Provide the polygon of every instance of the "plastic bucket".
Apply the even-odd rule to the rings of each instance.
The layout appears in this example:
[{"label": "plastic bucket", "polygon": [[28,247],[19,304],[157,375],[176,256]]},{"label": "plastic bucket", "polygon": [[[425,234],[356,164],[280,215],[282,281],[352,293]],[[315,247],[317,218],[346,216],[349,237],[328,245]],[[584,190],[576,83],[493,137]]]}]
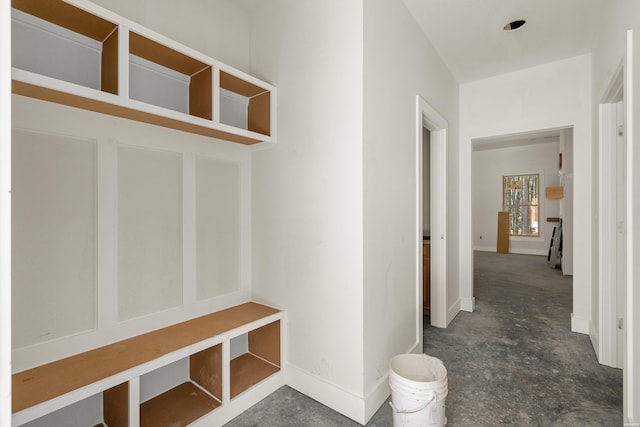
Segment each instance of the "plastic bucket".
[{"label": "plastic bucket", "polygon": [[393,427],[431,427],[442,426],[446,425],[445,408],[445,399],[448,393],[447,371],[440,359],[423,354],[404,354],[393,357],[390,362],[389,385],[390,383],[392,401],[390,402],[393,412]]}]

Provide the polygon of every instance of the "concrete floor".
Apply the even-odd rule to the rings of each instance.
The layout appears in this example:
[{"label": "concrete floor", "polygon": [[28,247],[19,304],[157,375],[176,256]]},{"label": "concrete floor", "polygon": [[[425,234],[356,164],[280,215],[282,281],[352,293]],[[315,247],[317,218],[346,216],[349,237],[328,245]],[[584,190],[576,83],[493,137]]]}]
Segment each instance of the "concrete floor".
[{"label": "concrete floor", "polygon": [[[547,268],[545,257],[477,252],[475,256],[475,283],[476,311],[472,313],[461,312],[445,330],[424,325],[424,352],[441,359],[447,368],[449,392],[446,401],[447,426],[622,426],[622,371],[598,365],[588,336],[569,332],[572,301],[571,278],[563,277],[560,271]],[[227,427],[272,426],[320,427],[327,426],[359,426],[355,422],[290,388],[285,386],[228,423]],[[385,402],[366,426],[373,427],[392,427],[391,407]]]}]

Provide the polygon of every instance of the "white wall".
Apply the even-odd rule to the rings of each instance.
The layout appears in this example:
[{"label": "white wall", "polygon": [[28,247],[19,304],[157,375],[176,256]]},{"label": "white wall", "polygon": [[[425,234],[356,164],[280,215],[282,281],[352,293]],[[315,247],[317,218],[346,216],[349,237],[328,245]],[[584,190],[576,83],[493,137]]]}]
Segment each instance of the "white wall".
[{"label": "white wall", "polygon": [[[364,332],[364,394],[372,396],[371,410],[378,392],[386,388],[388,362],[392,356],[412,350],[418,343],[416,315],[417,303],[416,275],[416,214],[419,202],[416,198],[418,173],[416,169],[416,95],[420,95],[448,121],[449,129],[448,148],[448,195],[457,195],[458,99],[458,84],[431,44],[400,0],[367,0],[364,4]],[[459,300],[457,267],[457,198],[451,196],[448,207],[448,236],[447,308],[451,314],[447,322],[459,311]]]},{"label": "white wall", "polygon": [[[362,3],[295,1],[280,1],[252,7],[254,73],[276,85],[279,91],[278,144],[273,150],[256,152],[253,157],[254,298],[286,308],[289,320],[287,384],[364,424],[388,395],[387,375],[389,359],[396,354],[412,350],[418,337],[416,313],[417,301],[415,253],[416,177],[415,98],[418,93],[438,108],[450,122],[452,158],[457,158],[457,84],[400,1],[387,0],[364,3],[364,40]],[[451,297],[457,302],[456,274],[450,274]],[[363,94],[365,115],[363,134]],[[456,188],[455,170],[452,191]]]},{"label": "white wall", "polygon": [[[640,100],[640,82],[637,76],[640,69],[640,3],[633,0],[621,0],[614,2],[608,2],[601,12],[601,33],[597,39],[599,43],[593,54],[593,88],[594,100],[591,111],[594,123],[594,135],[598,135],[598,105],[613,73],[625,55],[627,43],[627,30],[633,29],[633,88],[625,87],[627,99],[632,94],[633,102],[633,111],[627,119],[627,125],[632,124],[635,135],[626,134],[631,141],[632,152],[628,154],[632,168],[628,170],[630,183],[632,184],[631,199],[626,200],[631,209],[627,226],[628,234],[627,239],[630,244],[632,260],[637,260],[638,246],[640,239],[640,228],[636,220],[640,217],[640,175],[637,168],[640,163],[640,152],[637,148],[637,136],[640,131],[640,109],[637,104]],[[640,332],[639,323],[640,292],[637,292],[640,273],[640,266],[636,261],[628,264],[627,275],[632,293],[626,295],[627,310],[625,322],[627,335],[624,374],[624,421],[630,425],[640,425],[640,370],[633,368],[640,366]],[[597,295],[598,285],[594,282],[592,290]],[[594,248],[595,256],[597,260],[597,248]],[[594,304],[596,310],[599,304]],[[594,149],[597,153],[597,144]]]},{"label": "white wall", "polygon": [[249,33],[247,13],[232,1],[228,0],[217,0],[213,1],[203,0],[178,1],[168,0],[92,0],[92,2],[211,57],[246,72],[249,66]]},{"label": "white wall", "polygon": [[253,298],[286,309],[288,318],[287,357],[287,384],[358,421],[364,422],[363,385],[363,218],[362,176],[363,172],[362,104],[363,44],[362,1],[277,0],[267,2],[253,1],[251,27],[253,32],[252,73],[278,87],[278,144],[272,149],[255,152],[252,157]]},{"label": "white wall", "polygon": [[[460,177],[461,181],[460,202],[460,238],[461,288],[462,298],[470,298],[473,294],[473,263],[472,252],[474,232],[471,219],[472,206],[471,191],[471,139],[545,129],[574,127],[574,230],[581,230],[574,234],[574,260],[581,265],[591,265],[593,261],[592,236],[596,233],[594,217],[596,209],[593,203],[591,101],[591,55],[584,55],[461,85],[460,89],[461,127]],[[593,274],[590,269],[579,269],[574,272],[572,330],[576,332],[588,333],[591,313],[591,301]]]},{"label": "white wall", "polygon": [[558,166],[559,142],[544,143],[498,149],[473,151],[473,208],[474,250],[490,251],[495,252],[497,248],[497,212],[503,210],[503,176],[523,174],[540,174],[539,223],[540,237],[511,237],[509,244],[510,253],[541,255],[547,255],[550,237],[555,223],[546,223],[546,217],[559,217],[559,201],[545,199],[545,187],[559,185]]}]

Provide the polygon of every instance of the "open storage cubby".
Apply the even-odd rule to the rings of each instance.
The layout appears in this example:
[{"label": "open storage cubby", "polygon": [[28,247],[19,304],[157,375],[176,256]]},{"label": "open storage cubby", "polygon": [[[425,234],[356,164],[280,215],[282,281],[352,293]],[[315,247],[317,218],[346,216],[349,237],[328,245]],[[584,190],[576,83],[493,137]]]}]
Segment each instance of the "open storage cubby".
[{"label": "open storage cubby", "polygon": [[212,119],[212,67],[202,62],[134,32],[129,32],[130,68],[130,98],[210,120]]},{"label": "open storage cubby", "polygon": [[249,75],[84,0],[12,0],[12,67],[12,91],[16,94],[141,122],[246,145],[275,142],[276,88]]},{"label": "open storage cubby", "polygon": [[280,370],[280,320],[272,323],[251,331],[244,335],[236,337],[235,340],[241,341],[240,348],[246,345],[246,349],[240,354],[232,356],[230,367],[231,372],[230,389],[231,398],[234,398],[252,386]]},{"label": "open storage cubby", "polygon": [[[66,427],[103,425],[110,427],[222,425],[284,384],[284,374],[281,367],[281,341],[284,313],[274,308],[249,302],[150,332],[17,373],[12,376],[13,425],[35,427]],[[241,350],[232,355],[232,347],[237,347]]]},{"label": "open storage cubby", "polygon": [[[141,377],[141,390],[140,425],[146,427],[183,425],[187,425],[198,419],[222,405],[222,344],[212,347],[193,354],[172,364],[151,372]],[[166,388],[171,387],[161,393],[154,392],[154,388]],[[147,394],[154,396],[146,399]]]},{"label": "open storage cubby", "polygon": [[94,426],[125,427],[129,426],[128,417],[129,419],[128,408],[129,392],[128,383],[123,383],[108,389],[50,413],[25,424],[22,424],[26,427],[81,427]]},{"label": "open storage cubby", "polygon": [[270,120],[270,115],[271,95],[270,91],[226,72],[220,70],[220,122],[266,135],[271,135]]},{"label": "open storage cubby", "polygon": [[65,2],[60,0],[12,0],[13,13],[12,18],[12,58],[13,66],[28,71],[98,90],[114,94],[118,93],[118,25]]}]

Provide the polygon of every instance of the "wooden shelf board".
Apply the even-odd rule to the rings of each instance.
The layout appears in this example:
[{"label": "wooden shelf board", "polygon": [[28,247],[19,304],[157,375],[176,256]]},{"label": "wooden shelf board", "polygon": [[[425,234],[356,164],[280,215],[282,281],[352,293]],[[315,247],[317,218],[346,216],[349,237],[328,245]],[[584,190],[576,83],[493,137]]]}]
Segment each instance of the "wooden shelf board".
[{"label": "wooden shelf board", "polygon": [[192,383],[190,382],[185,382],[141,404],[140,409],[140,427],[149,427],[166,426],[179,427],[186,426],[206,414],[212,411],[222,404],[214,399]]},{"label": "wooden shelf board", "polygon": [[266,317],[278,313],[279,310],[251,302],[250,302],[144,334],[14,374],[12,378],[12,394],[13,412],[17,412],[46,401],[140,365],[172,352]]},{"label": "wooden shelf board", "polygon": [[232,360],[231,359],[230,392],[231,398],[235,397],[252,386],[273,374],[279,371],[279,368],[249,353],[246,353]]},{"label": "wooden shelf board", "polygon": [[261,87],[254,84],[250,83],[224,71],[220,71],[220,87],[243,96],[251,98],[252,97],[260,94],[267,91]]},{"label": "wooden shelf board", "polygon": [[129,419],[129,383],[126,382],[106,390],[102,392],[103,406],[103,418],[109,427],[127,427]]},{"label": "wooden shelf board", "polygon": [[186,75],[191,76],[208,67],[209,65],[147,38],[131,31],[129,35],[130,53],[132,54]]},{"label": "wooden shelf board", "polygon": [[246,145],[251,145],[263,142],[260,140],[242,136],[219,130],[157,115],[101,101],[50,89],[15,80],[12,81],[12,93],[78,108],[159,126],[201,135]]},{"label": "wooden shelf board", "polygon": [[11,0],[12,7],[21,11],[88,37],[98,41],[103,42],[113,31],[118,26],[113,23],[65,2],[60,0]]}]

